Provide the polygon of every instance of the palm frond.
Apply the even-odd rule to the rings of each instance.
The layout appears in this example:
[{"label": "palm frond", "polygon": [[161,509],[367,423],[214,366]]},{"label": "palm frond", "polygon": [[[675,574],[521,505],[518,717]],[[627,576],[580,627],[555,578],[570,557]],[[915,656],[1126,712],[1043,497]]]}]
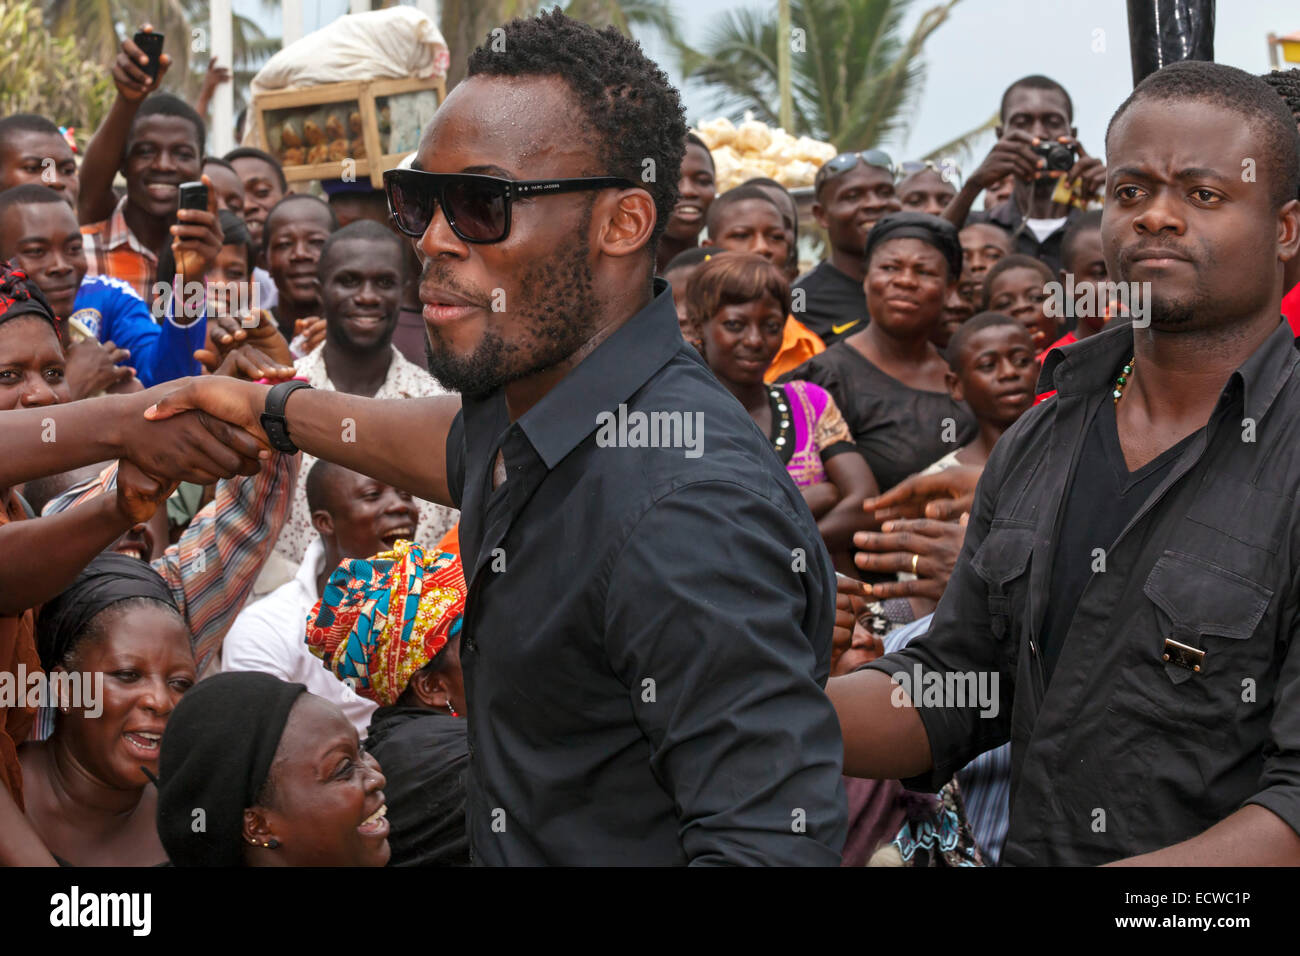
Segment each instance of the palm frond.
[{"label": "palm frond", "polygon": [[[948,0],[923,12],[909,36],[902,27],[912,0],[791,0],[791,25],[803,47],[792,50],[790,83],[794,109],[794,134],[806,134],[829,141],[842,150],[866,148],[905,129],[923,85],[925,65],[922,55],[925,42],[944,21],[958,0]],[[792,37],[778,37],[775,10],[733,9],[717,16],[699,50],[682,43],[677,46],[678,65],[686,79],[712,89],[716,107],[734,117],[747,110],[767,122],[774,122],[780,87],[776,65],[778,43],[791,43]]]}]

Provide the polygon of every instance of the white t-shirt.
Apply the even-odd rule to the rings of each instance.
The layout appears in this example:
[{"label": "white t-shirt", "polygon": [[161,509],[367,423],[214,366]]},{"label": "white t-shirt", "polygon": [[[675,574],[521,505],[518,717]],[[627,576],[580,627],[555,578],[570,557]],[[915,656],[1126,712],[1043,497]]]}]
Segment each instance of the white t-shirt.
[{"label": "white t-shirt", "polygon": [[1025,223],[1035,235],[1037,240],[1041,244],[1049,236],[1065,225],[1067,216],[1053,219],[1042,219],[1026,218]]},{"label": "white t-shirt", "polygon": [[225,637],[222,653],[222,671],[258,671],[271,674],[284,680],[304,684],[310,692],[338,704],[364,740],[372,713],[378,708],[376,704],[360,696],[335,676],[308,648],[305,641],[307,616],[319,598],[316,581],[324,566],[324,546],[318,536],[309,546],[295,577],[263,598],[247,606],[238,616]]}]

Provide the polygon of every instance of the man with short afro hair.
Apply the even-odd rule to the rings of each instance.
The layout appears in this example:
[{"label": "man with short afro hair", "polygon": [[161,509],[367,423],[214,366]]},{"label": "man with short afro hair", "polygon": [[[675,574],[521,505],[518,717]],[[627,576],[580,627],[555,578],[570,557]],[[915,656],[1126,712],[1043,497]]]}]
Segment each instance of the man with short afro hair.
[{"label": "man with short afro hair", "polygon": [[468,76],[559,76],[570,87],[581,105],[594,163],[588,174],[618,176],[641,184],[653,196],[658,219],[651,237],[652,251],[668,222],[678,197],[678,181],[688,132],[679,98],[662,70],[646,57],[638,43],[611,26],[599,31],[563,15],[558,9],[533,18],[513,20],[494,32],[491,41],[475,49],[468,59]]}]

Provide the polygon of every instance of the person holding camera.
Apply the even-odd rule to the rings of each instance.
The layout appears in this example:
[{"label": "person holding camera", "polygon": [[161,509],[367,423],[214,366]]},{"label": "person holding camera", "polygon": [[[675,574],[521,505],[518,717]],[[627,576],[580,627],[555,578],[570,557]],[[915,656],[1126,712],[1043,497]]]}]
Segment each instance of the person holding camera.
[{"label": "person holding camera", "polygon": [[[1013,236],[1013,252],[1034,256],[1059,272],[1061,243],[1067,227],[1080,215],[1104,183],[1106,172],[1102,160],[1088,155],[1077,139],[1071,97],[1061,85],[1045,76],[1033,75],[1016,80],[1003,94],[997,143],[942,214],[959,228],[969,223],[989,222],[1007,229]],[[1014,187],[1009,200],[987,211],[970,212],[974,199],[1008,175],[1014,176]]]}]

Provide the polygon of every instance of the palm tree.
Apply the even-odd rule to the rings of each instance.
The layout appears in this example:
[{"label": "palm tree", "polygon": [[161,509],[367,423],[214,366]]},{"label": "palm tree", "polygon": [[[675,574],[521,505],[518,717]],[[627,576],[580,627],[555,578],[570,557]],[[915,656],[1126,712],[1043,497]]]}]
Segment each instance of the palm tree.
[{"label": "palm tree", "polygon": [[44,28],[40,9],[30,0],[0,0],[0,34],[10,39],[0,50],[0,116],[18,112],[33,112],[47,117],[61,125],[75,128],[77,139],[84,144],[107,110],[113,95],[112,83],[102,70],[86,62],[78,46],[71,39],[54,36]]},{"label": "palm tree", "polygon": [[[921,54],[925,41],[946,19],[957,0],[949,0],[924,12],[910,36],[903,35],[901,23],[911,0],[790,0],[791,38],[792,66],[793,133],[832,142],[841,150],[866,149],[902,131],[919,93],[925,70]],[[717,87],[717,108],[737,118],[747,109],[769,125],[778,125],[779,90],[777,64],[778,41],[777,14],[775,9],[735,9],[718,17],[701,52],[679,44],[680,65],[683,77]]]}]

